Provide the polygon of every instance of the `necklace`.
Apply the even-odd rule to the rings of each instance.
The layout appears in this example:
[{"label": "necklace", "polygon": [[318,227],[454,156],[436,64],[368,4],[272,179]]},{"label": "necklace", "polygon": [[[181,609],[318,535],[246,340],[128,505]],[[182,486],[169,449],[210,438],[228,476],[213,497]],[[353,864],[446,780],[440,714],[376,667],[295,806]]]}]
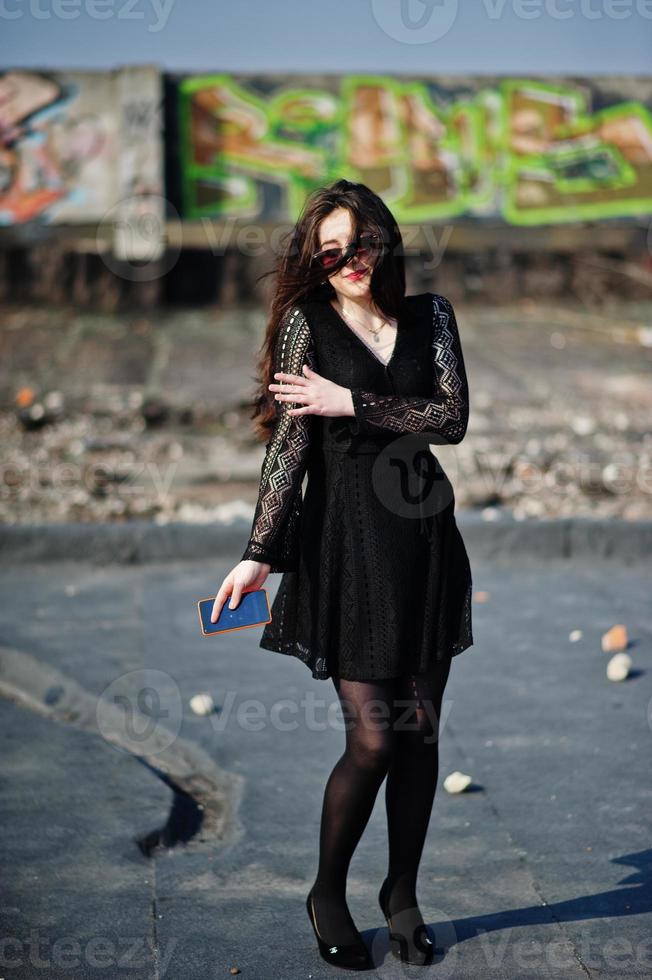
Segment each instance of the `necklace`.
[{"label": "necklace", "polygon": [[388,325],[388,321],[384,319],[378,328],[374,329],[368,326],[349,314],[345,314],[341,306],[338,301],[338,306],[340,309],[341,314],[345,320],[348,319],[352,320],[368,332],[372,334],[375,343],[379,343],[379,335],[385,325]]}]

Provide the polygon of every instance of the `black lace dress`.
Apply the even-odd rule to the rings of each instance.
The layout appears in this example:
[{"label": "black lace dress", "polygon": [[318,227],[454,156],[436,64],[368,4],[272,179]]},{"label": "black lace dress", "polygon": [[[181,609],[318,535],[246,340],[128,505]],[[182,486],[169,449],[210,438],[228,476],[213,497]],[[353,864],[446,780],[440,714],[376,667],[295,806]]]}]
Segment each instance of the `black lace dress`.
[{"label": "black lace dress", "polygon": [[[398,319],[395,347],[386,365],[325,299],[302,302],[285,313],[276,345],[275,370],[300,375],[304,363],[334,382],[351,389],[355,417],[288,416],[287,410],[301,403],[276,402],[277,417],[262,466],[259,493],[250,537],[242,558],[268,562],[273,572],[283,573],[272,607],[272,621],[264,627],[259,647],[294,656],[308,666],[314,678],[381,679],[424,672],[432,661],[459,654],[473,644],[471,613],[472,578],[468,556],[454,516],[454,490],[436,455],[439,447],[459,443],[466,433],[469,405],[467,380],[455,315],[449,300],[438,294],[426,293],[406,297],[406,312]],[[445,450],[454,460],[454,447]]]}]

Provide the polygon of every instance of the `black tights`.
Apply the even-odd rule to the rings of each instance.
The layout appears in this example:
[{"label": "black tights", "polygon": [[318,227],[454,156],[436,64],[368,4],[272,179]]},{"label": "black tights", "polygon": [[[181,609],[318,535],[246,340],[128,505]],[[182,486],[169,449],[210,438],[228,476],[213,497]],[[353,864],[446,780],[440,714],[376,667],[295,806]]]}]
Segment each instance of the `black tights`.
[{"label": "black tights", "polygon": [[387,876],[389,880],[388,901],[391,916],[404,911],[414,926],[422,922],[416,899],[416,879],[432,808],[438,776],[438,741],[442,699],[451,664],[449,659],[434,663],[429,673],[374,681],[355,681],[332,678],[340,700],[346,731],[346,748],[329,776],[324,793],[320,833],[318,870],[313,889],[315,913],[320,933],[325,941],[342,945],[355,942],[357,932],[346,903],[346,878],[352,856],[371,815],[379,789],[386,775],[386,803],[389,855]]}]

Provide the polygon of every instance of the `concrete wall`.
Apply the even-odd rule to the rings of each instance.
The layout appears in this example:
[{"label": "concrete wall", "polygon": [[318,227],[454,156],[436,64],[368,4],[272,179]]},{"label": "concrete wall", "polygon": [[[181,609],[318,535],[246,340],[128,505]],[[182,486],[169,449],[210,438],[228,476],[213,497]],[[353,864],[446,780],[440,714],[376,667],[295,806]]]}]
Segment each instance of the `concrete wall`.
[{"label": "concrete wall", "polygon": [[54,225],[100,223],[118,230],[117,249],[125,248],[125,237],[134,237],[132,255],[138,250],[136,216],[151,215],[161,223],[164,215],[162,100],[161,75],[156,67],[138,66],[107,72],[76,71],[64,72],[8,71],[0,76],[1,125],[0,225],[17,226],[31,222]]},{"label": "concrete wall", "polygon": [[437,289],[454,298],[500,299],[515,296],[574,296],[597,305],[610,294],[642,299],[652,295],[652,77],[542,77],[326,75],[164,74],[153,64],[101,72],[6,71],[0,79],[0,300],[74,303],[112,310],[123,304],[148,306],[167,301],[235,303],[266,300],[256,276],[274,265],[276,234],[293,224],[309,191],[342,176],[366,183],[383,196],[403,228],[411,289]]},{"label": "concrete wall", "polygon": [[308,190],[343,175],[365,182],[382,195],[401,223],[440,222],[469,217],[527,226],[652,215],[652,78],[554,78],[339,76],[264,76],[250,75],[170,76],[177,125],[162,129],[163,79],[154,65],[103,72],[56,72],[10,71],[0,75],[2,168],[0,175],[0,224],[15,225],[34,220],[61,223],[118,220],[126,199],[177,195],[163,184],[162,161],[165,148],[172,167],[167,182],[180,188],[180,199],[173,202],[184,219],[205,217],[271,221],[294,220]]}]

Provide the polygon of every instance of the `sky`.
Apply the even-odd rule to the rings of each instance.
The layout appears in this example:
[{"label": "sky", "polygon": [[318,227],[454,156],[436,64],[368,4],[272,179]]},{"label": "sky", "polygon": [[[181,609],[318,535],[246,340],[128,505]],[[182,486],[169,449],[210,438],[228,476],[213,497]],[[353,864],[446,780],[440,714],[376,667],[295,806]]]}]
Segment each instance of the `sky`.
[{"label": "sky", "polygon": [[171,72],[376,72],[415,75],[458,74],[563,74],[572,75],[619,74],[652,75],[652,0],[318,0],[115,0],[0,0],[0,68],[108,68],[129,64],[155,64]]}]

